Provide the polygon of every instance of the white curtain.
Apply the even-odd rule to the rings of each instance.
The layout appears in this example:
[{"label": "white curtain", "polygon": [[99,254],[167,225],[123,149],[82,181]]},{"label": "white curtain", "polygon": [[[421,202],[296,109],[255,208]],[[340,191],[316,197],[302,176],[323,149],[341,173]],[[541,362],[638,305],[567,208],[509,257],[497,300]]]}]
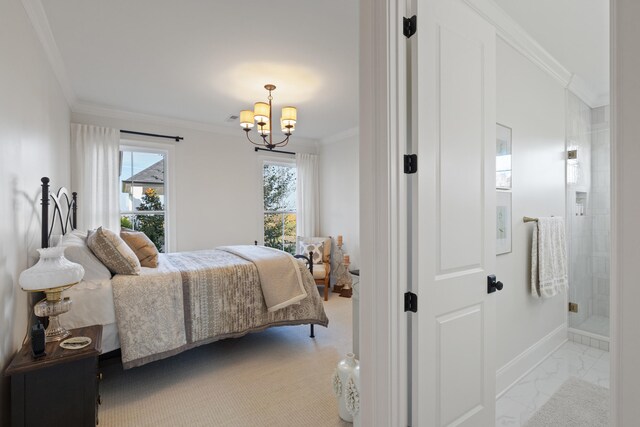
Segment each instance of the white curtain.
[{"label": "white curtain", "polygon": [[78,193],[78,229],[83,231],[101,226],[116,231],[120,230],[119,209],[119,151],[120,135],[117,129],[78,124],[71,124],[71,188]]},{"label": "white curtain", "polygon": [[317,155],[302,153],[296,154],[297,188],[297,236],[310,237],[316,236],[319,231],[319,183],[318,160]]}]

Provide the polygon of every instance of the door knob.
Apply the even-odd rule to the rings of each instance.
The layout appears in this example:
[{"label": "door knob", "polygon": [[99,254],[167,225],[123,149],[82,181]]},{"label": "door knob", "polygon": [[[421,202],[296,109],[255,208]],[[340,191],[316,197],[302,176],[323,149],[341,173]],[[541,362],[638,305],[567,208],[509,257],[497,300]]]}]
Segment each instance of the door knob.
[{"label": "door knob", "polygon": [[492,293],[496,291],[497,290],[499,291],[503,289],[503,283],[497,280],[495,275],[491,275],[487,276],[487,291],[488,293]]}]

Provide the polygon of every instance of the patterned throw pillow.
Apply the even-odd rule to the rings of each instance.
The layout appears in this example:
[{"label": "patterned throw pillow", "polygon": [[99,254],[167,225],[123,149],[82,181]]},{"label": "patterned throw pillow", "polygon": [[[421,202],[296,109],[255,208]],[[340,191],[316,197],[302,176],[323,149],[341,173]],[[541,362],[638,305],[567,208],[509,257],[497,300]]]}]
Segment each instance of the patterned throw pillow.
[{"label": "patterned throw pillow", "polygon": [[156,268],[158,265],[158,261],[159,253],[155,245],[144,232],[129,230],[123,228],[120,233],[120,236],[133,251],[140,262],[141,266],[145,267]]},{"label": "patterned throw pillow", "polygon": [[128,245],[115,233],[100,226],[97,230],[89,231],[87,238],[87,244],[91,250],[96,256],[112,273],[117,274],[138,275],[141,267],[138,258]]},{"label": "patterned throw pillow", "polygon": [[300,248],[299,253],[308,256],[311,251],[312,253],[312,260],[313,264],[323,264],[324,243],[300,241],[299,244]]}]

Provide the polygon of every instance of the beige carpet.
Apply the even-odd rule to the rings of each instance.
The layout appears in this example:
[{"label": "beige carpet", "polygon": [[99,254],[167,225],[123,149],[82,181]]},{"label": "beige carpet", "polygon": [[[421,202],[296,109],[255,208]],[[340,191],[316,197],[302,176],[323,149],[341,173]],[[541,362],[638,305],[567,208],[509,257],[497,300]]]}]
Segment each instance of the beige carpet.
[{"label": "beige carpet", "polygon": [[603,387],[589,383],[576,377],[570,377],[533,416],[526,424],[526,427],[605,427],[609,426],[609,390]]},{"label": "beige carpet", "polygon": [[104,362],[101,368],[104,378],[101,384],[102,405],[99,410],[99,426],[231,426],[236,427],[279,426],[351,426],[339,419],[337,405],[331,386],[331,377],[337,363],[351,348],[351,300],[330,292],[329,301],[325,302],[325,309],[330,321],[328,328],[316,326],[316,339],[309,338],[309,326],[285,326],[203,346],[162,361],[125,371],[116,359]]}]

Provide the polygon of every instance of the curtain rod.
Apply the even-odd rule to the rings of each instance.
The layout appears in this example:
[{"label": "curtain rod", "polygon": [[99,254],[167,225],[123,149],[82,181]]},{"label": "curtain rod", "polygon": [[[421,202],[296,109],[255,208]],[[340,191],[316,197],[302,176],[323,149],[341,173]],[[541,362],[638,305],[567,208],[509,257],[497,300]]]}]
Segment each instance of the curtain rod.
[{"label": "curtain rod", "polygon": [[288,151],[272,150],[263,148],[255,147],[254,146],[254,151],[256,152],[260,151],[264,151],[268,152],[286,154],[290,155],[294,155],[297,153]]},{"label": "curtain rod", "polygon": [[177,142],[184,139],[183,137],[178,136],[174,136],[157,134],[141,132],[125,130],[120,130],[121,133],[131,134],[145,136],[161,138],[173,139]]}]

